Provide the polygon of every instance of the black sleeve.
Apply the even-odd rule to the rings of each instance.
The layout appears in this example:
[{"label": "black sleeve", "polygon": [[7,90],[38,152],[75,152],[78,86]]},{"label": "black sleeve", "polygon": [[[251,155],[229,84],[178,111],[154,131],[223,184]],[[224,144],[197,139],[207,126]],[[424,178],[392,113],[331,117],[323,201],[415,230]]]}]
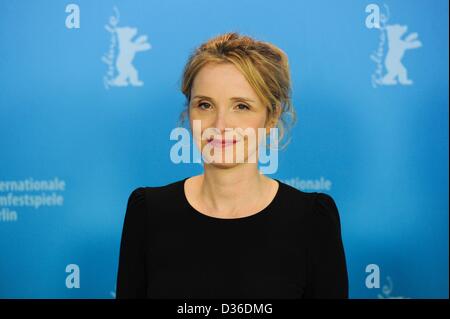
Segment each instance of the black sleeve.
[{"label": "black sleeve", "polygon": [[315,198],[313,206],[313,211],[308,216],[309,242],[307,248],[307,287],[305,291],[304,298],[341,299],[348,298],[348,277],[345,254],[341,236],[341,226],[339,213],[334,200],[331,196],[323,193],[315,193]]},{"label": "black sleeve", "polygon": [[117,280],[116,295],[116,299],[135,298],[146,298],[146,292],[145,252],[144,238],[145,234],[146,216],[145,189],[141,187],[134,190],[130,195],[128,201],[123,227],[120,246],[120,251]]}]

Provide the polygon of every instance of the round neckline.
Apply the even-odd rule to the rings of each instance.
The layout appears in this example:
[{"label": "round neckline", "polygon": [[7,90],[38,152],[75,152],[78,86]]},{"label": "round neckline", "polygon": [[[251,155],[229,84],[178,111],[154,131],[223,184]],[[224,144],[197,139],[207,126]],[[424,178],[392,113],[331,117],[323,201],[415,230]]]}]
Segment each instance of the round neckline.
[{"label": "round neckline", "polygon": [[180,181],[180,188],[185,205],[193,212],[193,215],[197,215],[200,218],[207,220],[228,223],[244,221],[252,220],[266,216],[267,216],[271,209],[278,201],[281,193],[282,184],[277,178],[272,178],[278,182],[278,188],[276,193],[274,197],[270,203],[262,209],[255,213],[247,216],[234,218],[224,218],[207,215],[199,211],[192,206],[188,200],[185,191],[185,184],[186,180],[191,177],[187,177]]}]

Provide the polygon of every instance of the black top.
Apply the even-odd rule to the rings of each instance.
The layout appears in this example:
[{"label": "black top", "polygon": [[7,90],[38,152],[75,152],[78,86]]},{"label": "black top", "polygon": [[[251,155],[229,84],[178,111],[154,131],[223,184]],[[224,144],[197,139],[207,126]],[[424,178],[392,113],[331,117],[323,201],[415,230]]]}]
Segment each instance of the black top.
[{"label": "black top", "polygon": [[141,187],[134,190],[129,196],[121,240],[116,293],[117,298],[275,298],[348,298],[348,277],[344,249],[342,244],[340,219],[337,207],[332,197],[324,193],[306,193],[279,181],[279,188],[274,199],[267,207],[255,214],[246,217],[231,219],[216,218],[199,212],[190,205],[185,196],[184,187],[185,179],[161,187]]}]

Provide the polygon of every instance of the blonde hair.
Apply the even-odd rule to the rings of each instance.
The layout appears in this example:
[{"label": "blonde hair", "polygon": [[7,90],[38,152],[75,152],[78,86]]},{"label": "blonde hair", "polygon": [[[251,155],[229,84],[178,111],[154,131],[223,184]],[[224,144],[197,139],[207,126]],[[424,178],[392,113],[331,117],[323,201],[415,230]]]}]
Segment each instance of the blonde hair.
[{"label": "blonde hair", "polygon": [[281,49],[270,43],[257,40],[245,35],[241,35],[236,32],[230,32],[215,37],[202,44],[190,55],[183,72],[181,90],[186,98],[186,104],[179,120],[182,125],[188,116],[192,85],[195,77],[202,67],[209,63],[232,63],[244,76],[268,109],[268,121],[272,120],[276,121],[279,132],[279,142],[283,139],[286,130],[294,125],[296,121],[296,114],[291,99],[291,80],[287,55]]}]

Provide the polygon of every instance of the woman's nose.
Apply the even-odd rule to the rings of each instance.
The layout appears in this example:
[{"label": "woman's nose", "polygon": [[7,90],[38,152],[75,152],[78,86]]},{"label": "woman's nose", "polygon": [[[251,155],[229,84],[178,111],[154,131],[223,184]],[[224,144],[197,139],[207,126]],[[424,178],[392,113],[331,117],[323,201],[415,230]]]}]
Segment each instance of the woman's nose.
[{"label": "woman's nose", "polygon": [[214,128],[215,128],[222,133],[222,131],[223,133],[228,126],[227,125],[229,124],[227,120],[227,116],[225,112],[221,111],[220,111],[216,113],[215,116],[213,123]]}]

